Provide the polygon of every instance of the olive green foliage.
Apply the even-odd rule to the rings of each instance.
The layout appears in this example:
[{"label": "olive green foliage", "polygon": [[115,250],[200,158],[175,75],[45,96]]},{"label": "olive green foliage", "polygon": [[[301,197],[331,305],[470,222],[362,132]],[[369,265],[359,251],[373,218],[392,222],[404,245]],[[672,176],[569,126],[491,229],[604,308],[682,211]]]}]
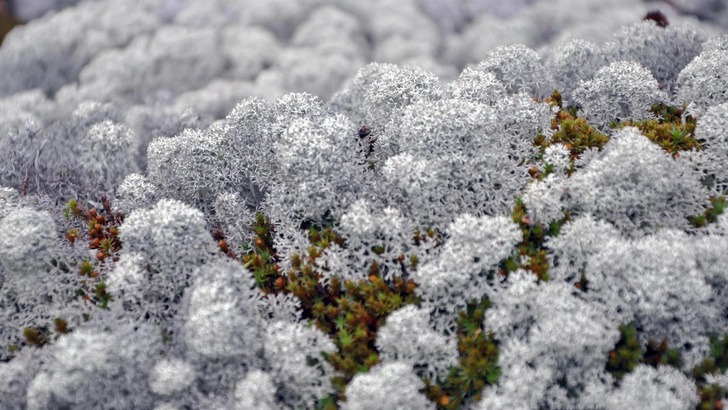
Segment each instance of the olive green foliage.
[{"label": "olive green foliage", "polygon": [[476,401],[481,401],[481,392],[486,385],[491,385],[496,383],[501,372],[498,366],[498,343],[493,332],[487,334],[483,333],[482,325],[485,312],[490,306],[489,300],[485,297],[478,301],[474,300],[469,303],[465,312],[460,312],[457,320],[458,326],[458,347],[460,355],[459,366],[450,368],[450,372],[444,381],[442,380],[433,381],[426,378],[422,381],[426,383],[425,394],[430,400],[437,404],[439,409],[454,409],[461,408],[465,400],[472,398]]},{"label": "olive green foliage", "polygon": [[728,366],[728,336],[724,336],[723,339],[719,339],[717,335],[710,334],[711,348],[710,357],[706,358],[703,363],[695,367],[692,374],[698,385],[698,390],[701,400],[698,410],[704,410],[721,409],[722,405],[721,400],[726,397],[727,390],[717,385],[707,385],[705,377],[706,374],[724,374]]},{"label": "olive green foliage", "polygon": [[[84,244],[91,250],[97,250],[96,257],[93,263],[85,259],[80,262],[78,274],[85,277],[81,282],[84,287],[77,289],[77,295],[97,306],[104,309],[108,309],[108,304],[112,298],[110,294],[106,292],[106,286],[99,275],[99,271],[105,263],[107,258],[118,261],[117,254],[121,248],[121,241],[118,236],[118,227],[123,223],[124,215],[112,212],[110,202],[105,195],[101,200],[103,207],[103,211],[98,211],[94,208],[87,211],[74,199],[70,200],[65,215],[71,215],[82,220],[87,227],[87,236],[88,242]],[[65,236],[71,245],[75,244],[79,234],[76,229],[71,229]]]}]

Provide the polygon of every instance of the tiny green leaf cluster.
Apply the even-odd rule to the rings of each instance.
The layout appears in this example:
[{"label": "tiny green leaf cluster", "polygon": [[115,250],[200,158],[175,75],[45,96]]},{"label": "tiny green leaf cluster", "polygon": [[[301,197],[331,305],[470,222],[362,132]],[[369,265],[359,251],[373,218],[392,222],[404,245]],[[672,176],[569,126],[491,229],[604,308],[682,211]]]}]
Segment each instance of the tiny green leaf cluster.
[{"label": "tiny green leaf cluster", "polygon": [[[640,363],[654,367],[662,365],[668,365],[681,370],[681,358],[677,349],[669,349],[665,338],[659,344],[652,340],[648,341],[645,346],[645,352],[642,353],[634,324],[630,323],[619,327],[621,334],[619,341],[609,355],[606,371],[612,374],[615,379],[615,387],[618,387],[624,376],[633,371]],[[722,410],[722,399],[726,397],[726,390],[718,385],[709,385],[705,376],[709,374],[724,374],[728,366],[728,334],[722,340],[713,334],[709,335],[712,347],[710,355],[700,364],[694,367],[691,375],[696,382],[697,390],[700,400],[695,410]]]},{"label": "tiny green leaf cluster", "polygon": [[[305,254],[292,254],[292,269],[287,273],[279,273],[277,253],[272,245],[270,220],[261,213],[257,213],[255,222],[251,227],[256,234],[255,249],[242,259],[248,269],[252,270],[261,291],[267,294],[274,293],[293,294],[301,301],[302,317],[330,336],[339,349],[338,353],[323,356],[341,375],[331,378],[337,394],[321,399],[319,408],[336,408],[335,402],[345,400],[344,391],[348,382],[358,373],[366,372],[380,361],[375,344],[377,330],[383,323],[387,315],[407,304],[417,304],[421,301],[413,294],[417,285],[410,279],[395,278],[388,284],[381,278],[378,265],[373,261],[368,273],[368,280],[359,280],[357,284],[347,280],[343,283],[335,275],[327,285],[322,282],[323,275],[319,270],[328,268],[317,265],[317,259],[334,243],[345,248],[347,242],[333,230],[333,225],[325,227],[310,226],[308,234],[311,245]],[[424,235],[418,239],[425,242],[428,238]],[[406,256],[402,255],[398,261],[403,262]],[[412,267],[416,259],[409,258]]]},{"label": "tiny green leaf cluster", "polygon": [[501,373],[501,369],[497,366],[498,360],[498,343],[493,332],[487,334],[483,333],[483,323],[485,312],[491,305],[487,297],[483,297],[480,301],[474,300],[469,303],[465,311],[458,314],[458,347],[460,355],[459,366],[451,368],[446,379],[433,381],[426,378],[423,380],[426,385],[424,392],[429,399],[437,404],[438,409],[456,409],[461,408],[465,401],[471,398],[477,402],[482,399],[481,392],[486,385],[492,385],[496,383]]}]

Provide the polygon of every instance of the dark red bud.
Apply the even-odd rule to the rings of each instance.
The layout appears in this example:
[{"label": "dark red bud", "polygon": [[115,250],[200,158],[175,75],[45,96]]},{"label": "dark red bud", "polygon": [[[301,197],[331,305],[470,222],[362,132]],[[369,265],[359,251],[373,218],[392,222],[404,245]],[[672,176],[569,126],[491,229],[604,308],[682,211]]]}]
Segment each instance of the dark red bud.
[{"label": "dark red bud", "polygon": [[360,138],[364,138],[370,135],[371,133],[371,129],[369,128],[370,127],[364,126],[359,130],[358,134]]},{"label": "dark red bud", "polygon": [[657,10],[656,11],[652,11],[648,12],[644,19],[645,20],[651,20],[655,22],[659,27],[666,28],[669,24],[669,22],[667,18],[661,11]]}]

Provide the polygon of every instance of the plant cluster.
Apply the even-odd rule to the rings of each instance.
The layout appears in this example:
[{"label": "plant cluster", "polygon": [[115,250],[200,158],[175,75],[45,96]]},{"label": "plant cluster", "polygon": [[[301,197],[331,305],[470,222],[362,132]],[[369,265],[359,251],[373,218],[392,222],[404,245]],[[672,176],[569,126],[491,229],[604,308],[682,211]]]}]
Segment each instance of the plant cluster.
[{"label": "plant cluster", "polygon": [[[82,219],[87,227],[88,249],[97,251],[95,264],[88,260],[82,260],[78,269],[78,275],[86,277],[80,283],[85,286],[77,291],[78,295],[87,301],[106,309],[111,297],[106,291],[106,285],[99,280],[99,270],[103,269],[104,261],[108,258],[115,262],[120,258],[116,255],[120,250],[122,245],[119,236],[119,227],[123,222],[123,214],[112,212],[110,200],[104,195],[101,199],[103,206],[103,212],[99,213],[95,208],[85,211],[83,207],[74,200],[69,201],[68,207],[64,212],[67,217],[73,216]],[[74,246],[80,232],[73,228],[66,233],[66,239]]]},{"label": "plant cluster", "polygon": [[[379,363],[375,346],[376,332],[388,314],[407,304],[416,303],[417,299],[414,295],[415,284],[412,280],[406,281],[398,277],[389,285],[380,278],[377,264],[373,262],[368,272],[370,280],[361,280],[357,283],[347,281],[343,283],[335,276],[327,286],[318,282],[323,276],[318,270],[327,268],[317,266],[316,262],[324,250],[335,244],[346,247],[345,241],[329,227],[322,228],[311,227],[308,234],[311,245],[305,254],[293,254],[293,269],[287,273],[281,271],[275,262],[276,253],[271,240],[271,230],[275,229],[260,212],[253,227],[258,237],[255,242],[255,249],[242,260],[253,273],[258,287],[266,293],[291,293],[301,301],[302,319],[312,320],[316,327],[330,336],[340,350],[338,354],[324,356],[344,376],[336,376],[333,381],[339,398],[343,398],[346,385],[357,373],[367,372],[371,366]],[[416,263],[416,255],[409,259],[410,264]],[[406,258],[403,254],[399,261],[403,263]]]},{"label": "plant cluster", "polygon": [[[679,352],[675,349],[669,349],[664,338],[660,343],[650,340],[642,349],[636,336],[636,332],[633,322],[620,327],[620,340],[609,354],[609,360],[606,368],[615,377],[615,387],[619,384],[625,375],[633,371],[638,365],[643,364],[656,368],[660,366],[670,366],[676,369],[681,370],[681,360]],[[725,351],[728,337],[720,339],[715,335],[710,335],[711,351],[707,358],[693,369],[691,375],[697,382],[697,390],[700,400],[699,404],[694,408],[698,410],[718,410],[723,408],[722,400],[726,394],[726,389],[722,385],[708,382],[707,376],[711,374],[723,374],[728,366],[726,362],[727,357]]]},{"label": "plant cluster", "polygon": [[[108,310],[108,304],[112,298],[108,292],[99,271],[105,271],[104,260],[108,258],[115,262],[119,259],[115,255],[121,248],[121,242],[118,237],[118,228],[123,221],[123,215],[111,212],[111,204],[108,198],[102,197],[103,210],[99,212],[94,208],[86,211],[83,206],[73,199],[68,204],[63,213],[66,219],[76,218],[84,222],[87,228],[86,238],[80,235],[76,228],[72,228],[67,231],[65,238],[71,246],[79,246],[91,251],[96,251],[96,259],[89,259],[73,260],[69,263],[53,258],[49,263],[63,275],[70,274],[73,267],[77,266],[78,282],[80,286],[75,291],[75,296],[80,299],[86,304]],[[53,321],[53,331],[49,326],[23,327],[24,344],[29,346],[42,347],[51,342],[51,334],[63,335],[73,331],[68,322],[61,317],[55,317]],[[17,352],[22,346],[15,344],[10,346],[10,352]],[[83,312],[83,319],[88,320],[92,316]]]},{"label": "plant cluster", "polygon": [[[370,409],[390,406],[404,409],[571,408],[616,409],[637,407],[719,409],[727,398],[728,298],[725,198],[728,176],[721,166],[728,152],[722,77],[701,69],[721,62],[725,52],[721,38],[710,41],[694,24],[656,25],[654,19],[621,29],[608,44],[576,39],[538,54],[526,45],[491,46],[481,62],[446,80],[448,68],[433,64],[438,46],[415,47],[416,40],[433,35],[412,3],[380,1],[381,9],[320,1],[293,3],[276,0],[245,9],[256,28],[235,24],[241,5],[231,6],[225,19],[215,12],[226,2],[185,3],[180,11],[155,2],[135,8],[129,28],[116,32],[103,21],[79,21],[106,34],[96,50],[76,42],[57,49],[74,55],[63,65],[20,71],[45,56],[0,59],[16,82],[0,78],[0,88],[15,94],[1,101],[0,136],[1,155],[0,188],[0,345],[0,408],[263,408]],[[169,109],[228,86],[254,83],[258,90],[295,89],[277,98],[222,96],[238,105],[199,99],[203,111]],[[338,56],[363,64],[362,50],[371,48],[374,59],[407,50],[406,64],[374,63],[362,67],[341,90],[340,82],[355,71]],[[39,32],[71,19],[75,10],[107,12],[85,3],[39,22]],[[0,57],[11,55],[34,36],[30,29],[11,36]],[[423,25],[388,24],[402,14]],[[314,75],[305,59],[326,63]],[[73,106],[73,114],[57,111],[57,104]],[[84,102],[91,95],[116,104]]]}]

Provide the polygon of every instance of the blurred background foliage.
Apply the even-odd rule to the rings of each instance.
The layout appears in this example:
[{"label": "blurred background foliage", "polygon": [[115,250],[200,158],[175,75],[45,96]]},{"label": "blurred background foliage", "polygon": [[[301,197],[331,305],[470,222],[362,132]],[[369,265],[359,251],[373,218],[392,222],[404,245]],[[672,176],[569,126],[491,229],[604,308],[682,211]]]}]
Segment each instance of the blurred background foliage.
[{"label": "blurred background foliage", "polygon": [[22,24],[21,22],[14,17],[12,13],[8,4],[4,1],[0,1],[0,45],[1,45],[6,34],[12,30],[16,26]]},{"label": "blurred background foliage", "polygon": [[[81,0],[0,0],[0,46],[6,34],[15,27],[33,19],[41,17],[48,12],[75,5]],[[543,0],[511,0],[504,2],[497,0],[417,0],[422,9],[433,17],[438,16],[442,11],[443,3],[449,1],[460,4],[460,12],[465,14],[464,19],[468,22],[472,21],[478,14],[489,14],[497,17],[506,18],[511,17],[519,12],[523,8]],[[667,7],[676,13],[683,15],[692,15],[701,21],[708,22],[724,27],[728,21],[728,1],[724,0],[642,0],[647,4],[653,6],[656,10]],[[439,16],[441,28],[447,30],[447,16]],[[587,2],[600,0],[583,0]]]}]

